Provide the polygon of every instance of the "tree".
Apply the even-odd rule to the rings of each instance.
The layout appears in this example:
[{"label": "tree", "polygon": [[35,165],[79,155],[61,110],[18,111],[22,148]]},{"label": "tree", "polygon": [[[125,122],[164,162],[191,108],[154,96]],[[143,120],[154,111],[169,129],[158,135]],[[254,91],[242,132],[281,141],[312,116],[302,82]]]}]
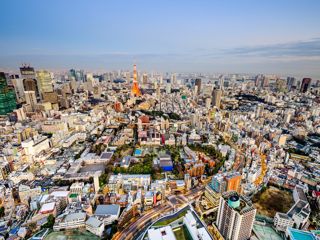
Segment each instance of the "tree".
[{"label": "tree", "polygon": [[42,224],[42,228],[48,228],[52,229],[55,222],[55,218],[51,213],[47,218],[47,223],[43,225]]},{"label": "tree", "polygon": [[32,233],[33,232],[36,230],[37,226],[36,222],[31,222],[28,226]]},{"label": "tree", "polygon": [[5,208],[2,206],[0,209],[0,218],[4,217],[5,213]]}]

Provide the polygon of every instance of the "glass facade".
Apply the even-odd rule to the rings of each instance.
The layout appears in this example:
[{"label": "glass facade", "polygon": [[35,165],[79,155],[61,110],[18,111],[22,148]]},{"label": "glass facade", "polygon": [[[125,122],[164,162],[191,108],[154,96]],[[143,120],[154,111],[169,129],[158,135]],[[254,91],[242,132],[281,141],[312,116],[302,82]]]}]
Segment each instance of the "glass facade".
[{"label": "glass facade", "polygon": [[16,107],[16,99],[15,92],[13,88],[8,86],[6,81],[5,74],[2,72],[0,72],[0,115],[4,115],[13,111]]}]

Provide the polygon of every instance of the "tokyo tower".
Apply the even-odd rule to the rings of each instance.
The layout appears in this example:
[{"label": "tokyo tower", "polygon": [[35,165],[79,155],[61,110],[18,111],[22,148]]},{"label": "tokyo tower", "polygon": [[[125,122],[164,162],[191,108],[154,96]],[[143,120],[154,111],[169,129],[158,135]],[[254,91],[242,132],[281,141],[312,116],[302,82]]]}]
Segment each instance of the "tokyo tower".
[{"label": "tokyo tower", "polygon": [[134,65],[133,76],[133,83],[132,87],[131,92],[132,95],[138,97],[136,96],[141,96],[141,92],[139,88],[137,78],[137,74],[136,65]]}]

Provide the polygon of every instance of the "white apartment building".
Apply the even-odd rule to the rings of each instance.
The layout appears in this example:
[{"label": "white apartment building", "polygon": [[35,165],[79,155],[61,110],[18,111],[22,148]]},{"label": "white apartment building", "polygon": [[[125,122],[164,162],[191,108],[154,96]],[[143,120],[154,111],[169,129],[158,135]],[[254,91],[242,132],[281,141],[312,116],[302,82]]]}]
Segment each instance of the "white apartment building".
[{"label": "white apartment building", "polygon": [[274,225],[276,229],[276,230],[284,232],[286,231],[287,227],[293,227],[294,223],[294,222],[288,215],[283,213],[277,212],[274,218]]}]

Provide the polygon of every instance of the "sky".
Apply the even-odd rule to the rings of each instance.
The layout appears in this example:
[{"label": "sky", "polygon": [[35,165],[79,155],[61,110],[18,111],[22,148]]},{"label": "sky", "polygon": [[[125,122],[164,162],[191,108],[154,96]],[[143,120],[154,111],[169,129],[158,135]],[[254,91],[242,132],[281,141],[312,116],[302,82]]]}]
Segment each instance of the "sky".
[{"label": "sky", "polygon": [[100,70],[129,69],[135,62],[141,70],[150,71],[222,73],[260,73],[320,78],[320,1],[316,0],[193,0],[58,0],[51,1],[35,0],[11,0],[1,2],[0,27],[0,68],[6,70],[17,70],[22,63],[27,63],[38,69],[58,69],[81,68],[87,70]]}]

